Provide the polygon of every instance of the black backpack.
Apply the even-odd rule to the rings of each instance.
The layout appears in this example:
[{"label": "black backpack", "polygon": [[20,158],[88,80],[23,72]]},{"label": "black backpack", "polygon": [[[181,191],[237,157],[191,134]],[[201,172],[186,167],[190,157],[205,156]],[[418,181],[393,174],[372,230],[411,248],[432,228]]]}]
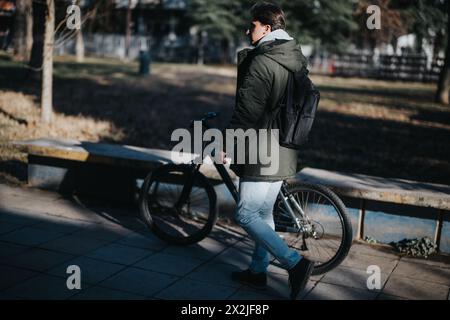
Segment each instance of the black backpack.
[{"label": "black backpack", "polygon": [[320,98],[320,94],[308,76],[309,71],[304,67],[298,72],[293,72],[289,71],[289,76],[286,90],[284,95],[275,111],[275,115],[272,119],[271,126],[272,129],[279,129],[279,144],[287,148],[298,149],[308,141],[308,137],[311,130]]}]

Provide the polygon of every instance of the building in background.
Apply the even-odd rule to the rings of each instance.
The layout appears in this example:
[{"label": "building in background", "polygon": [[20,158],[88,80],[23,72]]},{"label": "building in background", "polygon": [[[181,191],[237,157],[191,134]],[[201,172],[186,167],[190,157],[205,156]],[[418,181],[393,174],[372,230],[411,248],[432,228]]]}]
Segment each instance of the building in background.
[{"label": "building in background", "polygon": [[0,0],[0,49],[5,50],[8,48],[11,42],[14,24],[15,5],[13,1],[4,1]]},{"label": "building in background", "polygon": [[[131,32],[130,47],[128,55],[130,59],[136,59],[143,48],[149,49],[153,61],[170,62],[180,62],[197,63],[199,59],[199,46],[202,45],[203,59],[205,63],[217,63],[222,62],[231,63],[235,62],[235,56],[238,43],[231,42],[225,58],[220,42],[209,37],[208,32],[199,32],[189,19],[188,12],[188,0],[113,0],[111,11],[96,14],[103,15],[101,19],[88,20],[83,27],[86,54],[90,55],[121,58],[125,58],[127,14],[129,5],[131,13]],[[55,53],[61,55],[74,53],[74,41],[68,41],[57,47]],[[81,2],[83,13],[89,12],[96,3],[92,0],[85,0]]]}]

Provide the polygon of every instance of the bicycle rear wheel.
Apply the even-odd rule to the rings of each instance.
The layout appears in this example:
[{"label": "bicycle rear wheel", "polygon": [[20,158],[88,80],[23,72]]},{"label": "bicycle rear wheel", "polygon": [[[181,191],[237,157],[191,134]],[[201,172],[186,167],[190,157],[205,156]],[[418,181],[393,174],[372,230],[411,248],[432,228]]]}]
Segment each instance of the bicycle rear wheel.
[{"label": "bicycle rear wheel", "polygon": [[274,211],[274,217],[276,229],[280,233],[291,248],[298,250],[301,255],[315,262],[314,275],[321,274],[329,271],[339,265],[346,257],[350,249],[352,242],[352,229],[350,221],[347,215],[345,206],[336,194],[329,189],[323,186],[303,183],[294,183],[287,186],[288,193],[292,194],[295,200],[306,215],[306,220],[301,214],[298,208],[296,209],[294,204],[290,203],[296,217],[302,229],[300,230],[286,208],[280,197],[276,200]]},{"label": "bicycle rear wheel", "polygon": [[[186,165],[168,164],[160,167],[149,174],[144,181],[140,194],[139,205],[141,217],[154,233],[161,239],[171,244],[180,245],[186,245],[198,242],[205,238],[213,227],[217,219],[216,196],[214,189],[203,174],[194,170],[193,165]],[[180,202],[183,188],[187,190],[186,196],[184,201]]]}]

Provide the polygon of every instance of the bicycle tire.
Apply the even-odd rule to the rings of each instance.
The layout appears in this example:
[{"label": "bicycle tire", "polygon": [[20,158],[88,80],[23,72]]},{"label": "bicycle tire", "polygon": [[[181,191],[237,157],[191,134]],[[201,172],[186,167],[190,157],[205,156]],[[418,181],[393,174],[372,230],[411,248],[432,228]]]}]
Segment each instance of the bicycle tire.
[{"label": "bicycle tire", "polygon": [[[341,199],[331,190],[325,186],[300,182],[294,182],[287,185],[288,192],[293,193],[303,190],[308,189],[321,193],[326,196],[333,205],[338,213],[342,226],[342,241],[334,257],[328,261],[315,267],[312,274],[315,275],[319,275],[328,272],[336,267],[345,259],[348,254],[352,244],[352,226],[345,206]],[[279,206],[279,202],[282,201],[278,198],[275,204],[275,211]]]},{"label": "bicycle tire", "polygon": [[[195,177],[197,185],[205,190],[209,202],[208,207],[208,215],[206,224],[203,227],[193,234],[185,237],[177,237],[170,234],[161,228],[159,226],[152,215],[157,214],[149,208],[148,194],[153,182],[159,181],[166,181],[170,173],[175,173],[188,174],[192,169],[191,165],[183,164],[165,164],[148,174],[144,181],[140,192],[139,201],[139,208],[141,217],[146,224],[158,238],[170,244],[177,245],[187,245],[196,243],[204,239],[212,229],[216,222],[218,214],[216,205],[217,201],[215,190],[205,176],[197,171]],[[151,200],[154,201],[158,199],[156,198]]]}]

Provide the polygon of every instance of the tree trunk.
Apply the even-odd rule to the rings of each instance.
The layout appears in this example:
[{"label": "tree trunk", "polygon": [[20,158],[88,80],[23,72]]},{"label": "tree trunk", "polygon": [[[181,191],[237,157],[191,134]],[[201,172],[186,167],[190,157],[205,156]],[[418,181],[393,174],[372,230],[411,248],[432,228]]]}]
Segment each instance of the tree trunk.
[{"label": "tree trunk", "polygon": [[433,62],[437,59],[442,48],[444,38],[444,34],[439,30],[436,35],[433,42],[433,47],[432,60]]},{"label": "tree trunk", "polygon": [[17,0],[16,5],[17,11],[14,24],[15,24],[14,45],[14,59],[20,61],[28,61],[30,57],[32,44],[32,25],[33,21],[32,12],[32,0]]},{"label": "tree trunk", "polygon": [[42,81],[41,108],[41,120],[45,123],[50,123],[52,118],[53,109],[52,102],[53,69],[53,53],[54,39],[55,17],[55,5],[54,0],[46,0],[47,6],[45,25],[44,41],[43,58]]},{"label": "tree trunk", "polygon": [[128,6],[126,16],[126,25],[125,44],[125,59],[129,60],[131,37],[131,17],[132,19],[131,11],[131,7],[132,1],[130,0],[128,2]]},{"label": "tree trunk", "polygon": [[222,52],[221,63],[224,64],[228,63],[229,61],[229,40],[225,38],[221,41]]},{"label": "tree trunk", "polygon": [[[75,49],[76,57],[76,61],[79,62],[79,63],[84,61],[85,53],[85,49],[83,35],[82,31],[83,25],[81,24],[79,29],[77,31]],[[80,4],[80,0],[76,0],[78,1],[76,2],[79,7]]]},{"label": "tree trunk", "polygon": [[31,80],[39,80],[41,75],[41,70],[43,58],[43,38],[45,22],[46,12],[46,6],[44,2],[38,1],[33,1],[33,27],[32,25],[33,40],[30,61],[29,63],[30,71],[29,77],[30,75]]},{"label": "tree trunk", "polygon": [[205,31],[199,31],[198,34],[198,51],[197,64],[199,65],[203,65],[204,63],[204,59],[205,51],[204,53],[205,39]]},{"label": "tree trunk", "polygon": [[436,95],[436,102],[449,105],[449,101],[450,71],[450,19],[448,19],[447,24],[447,47],[446,49],[444,65],[441,71],[439,78],[438,87]]},{"label": "tree trunk", "polygon": [[76,44],[76,48],[75,46],[76,54],[76,61],[80,63],[84,61],[85,56],[85,52],[84,41],[82,31],[80,28],[78,31],[77,29]]}]

